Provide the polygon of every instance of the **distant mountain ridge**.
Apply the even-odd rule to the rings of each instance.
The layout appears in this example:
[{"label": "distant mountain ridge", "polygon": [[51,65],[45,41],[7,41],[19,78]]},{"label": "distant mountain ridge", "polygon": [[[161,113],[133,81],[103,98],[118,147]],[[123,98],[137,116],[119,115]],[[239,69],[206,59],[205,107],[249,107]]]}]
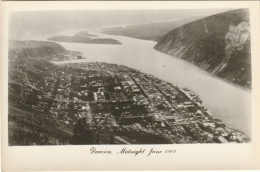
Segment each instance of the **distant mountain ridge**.
[{"label": "distant mountain ridge", "polygon": [[158,41],[167,33],[173,29],[190,22],[198,19],[203,17],[194,17],[190,18],[182,20],[178,20],[169,22],[156,23],[137,25],[131,25],[123,27],[104,28],[102,32],[106,34],[113,35],[118,35],[141,39],[148,40]]},{"label": "distant mountain ridge", "polygon": [[166,53],[175,57],[183,59],[215,75],[245,87],[251,87],[251,63],[250,40],[250,35],[249,12],[245,9],[238,9],[214,15],[186,24],[171,31],[161,38],[154,48],[159,51]]}]

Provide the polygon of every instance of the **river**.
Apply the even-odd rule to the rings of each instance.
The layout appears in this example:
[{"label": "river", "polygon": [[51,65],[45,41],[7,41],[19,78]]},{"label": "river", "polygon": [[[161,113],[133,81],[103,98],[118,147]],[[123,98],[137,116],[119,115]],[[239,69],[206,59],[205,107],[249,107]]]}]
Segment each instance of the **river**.
[{"label": "river", "polygon": [[71,62],[92,62],[94,61],[121,64],[139,70],[145,73],[151,74],[159,78],[167,81],[181,87],[186,87],[198,94],[202,101],[204,106],[216,117],[223,121],[230,127],[246,133],[251,138],[251,91],[227,82],[210,74],[191,64],[183,60],[159,52],[153,48],[156,43],[157,42],[130,38],[128,37],[100,34],[102,33],[89,32],[101,37],[112,38],[120,41],[123,45],[92,44],[70,43],[57,42],[69,50],[78,51],[83,53],[86,59],[67,61],[65,61],[66,63]]}]

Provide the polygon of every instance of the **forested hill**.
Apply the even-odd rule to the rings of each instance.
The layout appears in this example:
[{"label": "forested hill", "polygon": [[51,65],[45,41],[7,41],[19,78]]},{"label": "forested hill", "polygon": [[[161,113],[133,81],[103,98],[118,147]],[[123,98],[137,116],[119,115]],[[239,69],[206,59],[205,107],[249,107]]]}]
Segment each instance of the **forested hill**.
[{"label": "forested hill", "polygon": [[220,77],[243,86],[246,87],[251,87],[251,63],[250,40],[250,35],[249,12],[245,9],[238,9],[214,15],[186,24],[171,31],[161,38],[154,48],[160,51],[185,60],[192,63],[209,72]]},{"label": "forested hill", "polygon": [[47,41],[35,41],[31,40],[23,41],[14,40],[10,40],[9,43],[9,55],[8,59],[11,60],[22,58],[33,59],[52,60],[62,60],[67,59],[71,56],[75,56],[75,55],[79,54],[79,52],[69,51],[67,50],[62,46],[56,43]]}]

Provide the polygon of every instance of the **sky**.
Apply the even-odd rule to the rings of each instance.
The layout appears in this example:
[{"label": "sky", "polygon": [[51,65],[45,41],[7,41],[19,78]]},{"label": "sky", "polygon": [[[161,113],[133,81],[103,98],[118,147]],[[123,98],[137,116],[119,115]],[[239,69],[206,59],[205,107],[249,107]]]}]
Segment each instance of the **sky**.
[{"label": "sky", "polygon": [[41,36],[48,35],[63,31],[70,30],[75,30],[91,28],[100,28],[124,25],[140,24],[144,24],[162,22],[178,20],[184,19],[192,17],[204,16],[208,16],[230,10],[231,9],[206,9],[200,10],[182,9],[180,10],[98,10],[76,11],[41,11],[19,12],[15,12],[11,13],[9,23],[9,39],[24,39],[27,37]]}]

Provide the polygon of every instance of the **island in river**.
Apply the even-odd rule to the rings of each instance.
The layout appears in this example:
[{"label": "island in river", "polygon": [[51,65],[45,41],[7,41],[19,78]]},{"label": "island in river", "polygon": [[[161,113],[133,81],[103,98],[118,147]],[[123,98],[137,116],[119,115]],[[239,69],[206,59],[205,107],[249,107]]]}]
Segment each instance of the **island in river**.
[{"label": "island in river", "polygon": [[95,35],[90,34],[86,31],[81,31],[72,36],[58,35],[53,36],[48,38],[48,40],[52,41],[63,42],[79,43],[94,44],[120,44],[122,43],[114,39],[108,38],[99,38]]}]

